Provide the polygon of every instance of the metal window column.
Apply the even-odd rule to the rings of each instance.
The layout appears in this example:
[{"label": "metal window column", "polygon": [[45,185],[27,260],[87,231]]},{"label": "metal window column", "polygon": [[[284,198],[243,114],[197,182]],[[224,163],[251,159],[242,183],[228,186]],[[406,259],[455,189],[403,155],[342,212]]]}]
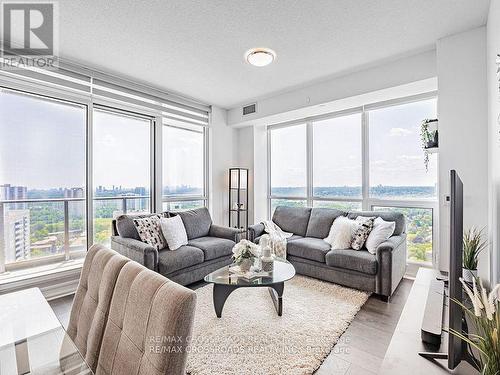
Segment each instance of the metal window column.
[{"label": "metal window column", "polygon": [[86,207],[87,239],[87,249],[94,244],[94,210],[93,171],[93,104],[91,101],[87,106],[87,135],[86,150],[87,154],[86,157]]},{"label": "metal window column", "polygon": [[313,122],[307,122],[306,125],[306,199],[306,203],[308,207],[312,207],[313,203],[313,151]]},{"label": "metal window column", "polygon": [[369,113],[365,111],[365,108],[363,107],[361,119],[361,137],[362,169],[362,210],[370,210],[369,193],[370,195],[369,188],[370,184],[369,177]]}]

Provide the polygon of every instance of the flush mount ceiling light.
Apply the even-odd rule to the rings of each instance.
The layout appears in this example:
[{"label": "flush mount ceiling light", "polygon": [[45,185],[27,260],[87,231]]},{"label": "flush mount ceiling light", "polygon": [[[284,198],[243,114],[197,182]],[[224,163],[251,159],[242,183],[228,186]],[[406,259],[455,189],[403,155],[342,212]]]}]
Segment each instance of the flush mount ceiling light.
[{"label": "flush mount ceiling light", "polygon": [[245,57],[246,61],[250,64],[258,67],[262,67],[268,65],[273,62],[276,57],[276,53],[272,50],[267,48],[254,48],[246,52]]}]

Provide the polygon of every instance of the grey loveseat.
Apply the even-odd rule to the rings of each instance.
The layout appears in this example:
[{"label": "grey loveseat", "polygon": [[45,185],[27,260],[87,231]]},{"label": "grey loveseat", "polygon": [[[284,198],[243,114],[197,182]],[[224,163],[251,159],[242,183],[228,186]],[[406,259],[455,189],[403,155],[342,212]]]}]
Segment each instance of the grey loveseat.
[{"label": "grey loveseat", "polygon": [[111,238],[111,248],[123,255],[149,268],[182,285],[187,285],[201,280],[208,274],[219,268],[231,263],[232,249],[235,243],[238,230],[213,224],[209,212],[206,208],[192,210],[175,213],[168,212],[161,214],[167,216],[179,215],[184,223],[188,238],[188,244],[172,252],[167,248],[158,251],[149,245],[141,241],[133,222],[133,218],[150,216],[152,214],[142,215],[122,215],[113,220],[112,228],[113,234]]},{"label": "grey loveseat", "polygon": [[[407,252],[405,218],[401,213],[373,211],[355,212],[344,212],[336,209],[320,208],[301,208],[278,206],[275,211],[272,220],[284,231],[294,233],[287,241],[287,258],[294,266],[297,273],[351,287],[376,293],[387,301],[392,294],[405,274]],[[331,250],[330,245],[322,239],[328,236],[330,228],[334,220],[340,215],[344,215],[354,219],[358,216],[377,216],[387,221],[392,221],[396,223],[394,235],[379,246],[374,256],[365,249],[356,251],[351,249],[339,250]],[[255,224],[249,228],[250,238],[257,243],[264,232],[264,224]]]}]

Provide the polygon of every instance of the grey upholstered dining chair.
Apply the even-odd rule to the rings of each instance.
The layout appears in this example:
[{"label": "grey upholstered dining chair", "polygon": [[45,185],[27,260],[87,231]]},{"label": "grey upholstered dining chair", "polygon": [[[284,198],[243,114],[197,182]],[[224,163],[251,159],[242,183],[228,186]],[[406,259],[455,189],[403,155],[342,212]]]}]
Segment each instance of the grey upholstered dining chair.
[{"label": "grey upholstered dining chair", "polygon": [[73,301],[67,333],[91,369],[95,372],[105,326],[108,315],[116,280],[122,268],[129,260],[114,251],[99,245],[94,245],[89,250],[86,256],[82,270],[78,287]]},{"label": "grey upholstered dining chair", "polygon": [[185,349],[192,330],[196,300],[196,293],[133,261],[129,261],[122,269],[118,277],[114,291],[100,351],[96,375],[117,375],[126,374],[149,375],[179,375],[185,373],[187,353]]},{"label": "grey upholstered dining chair", "polygon": [[[102,375],[124,375],[128,374],[147,375],[173,375],[185,373],[187,353],[185,348],[192,329],[196,300],[196,293],[137,263],[128,259],[114,251],[99,245],[93,245],[89,250],[86,257],[72,307],[67,333],[93,372]],[[66,356],[61,349],[61,369],[71,375],[71,356]]]}]

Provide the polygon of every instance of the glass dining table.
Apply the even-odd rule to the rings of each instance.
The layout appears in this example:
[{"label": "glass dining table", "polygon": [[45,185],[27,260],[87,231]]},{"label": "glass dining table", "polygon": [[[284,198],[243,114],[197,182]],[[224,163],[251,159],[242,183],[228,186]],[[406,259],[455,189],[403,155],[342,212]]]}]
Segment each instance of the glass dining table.
[{"label": "glass dining table", "polygon": [[0,375],[6,374],[11,375],[35,374],[54,375],[64,374],[75,375],[93,374],[93,373],[57,318],[50,306],[38,288],[33,288],[6,294],[0,296]]}]

